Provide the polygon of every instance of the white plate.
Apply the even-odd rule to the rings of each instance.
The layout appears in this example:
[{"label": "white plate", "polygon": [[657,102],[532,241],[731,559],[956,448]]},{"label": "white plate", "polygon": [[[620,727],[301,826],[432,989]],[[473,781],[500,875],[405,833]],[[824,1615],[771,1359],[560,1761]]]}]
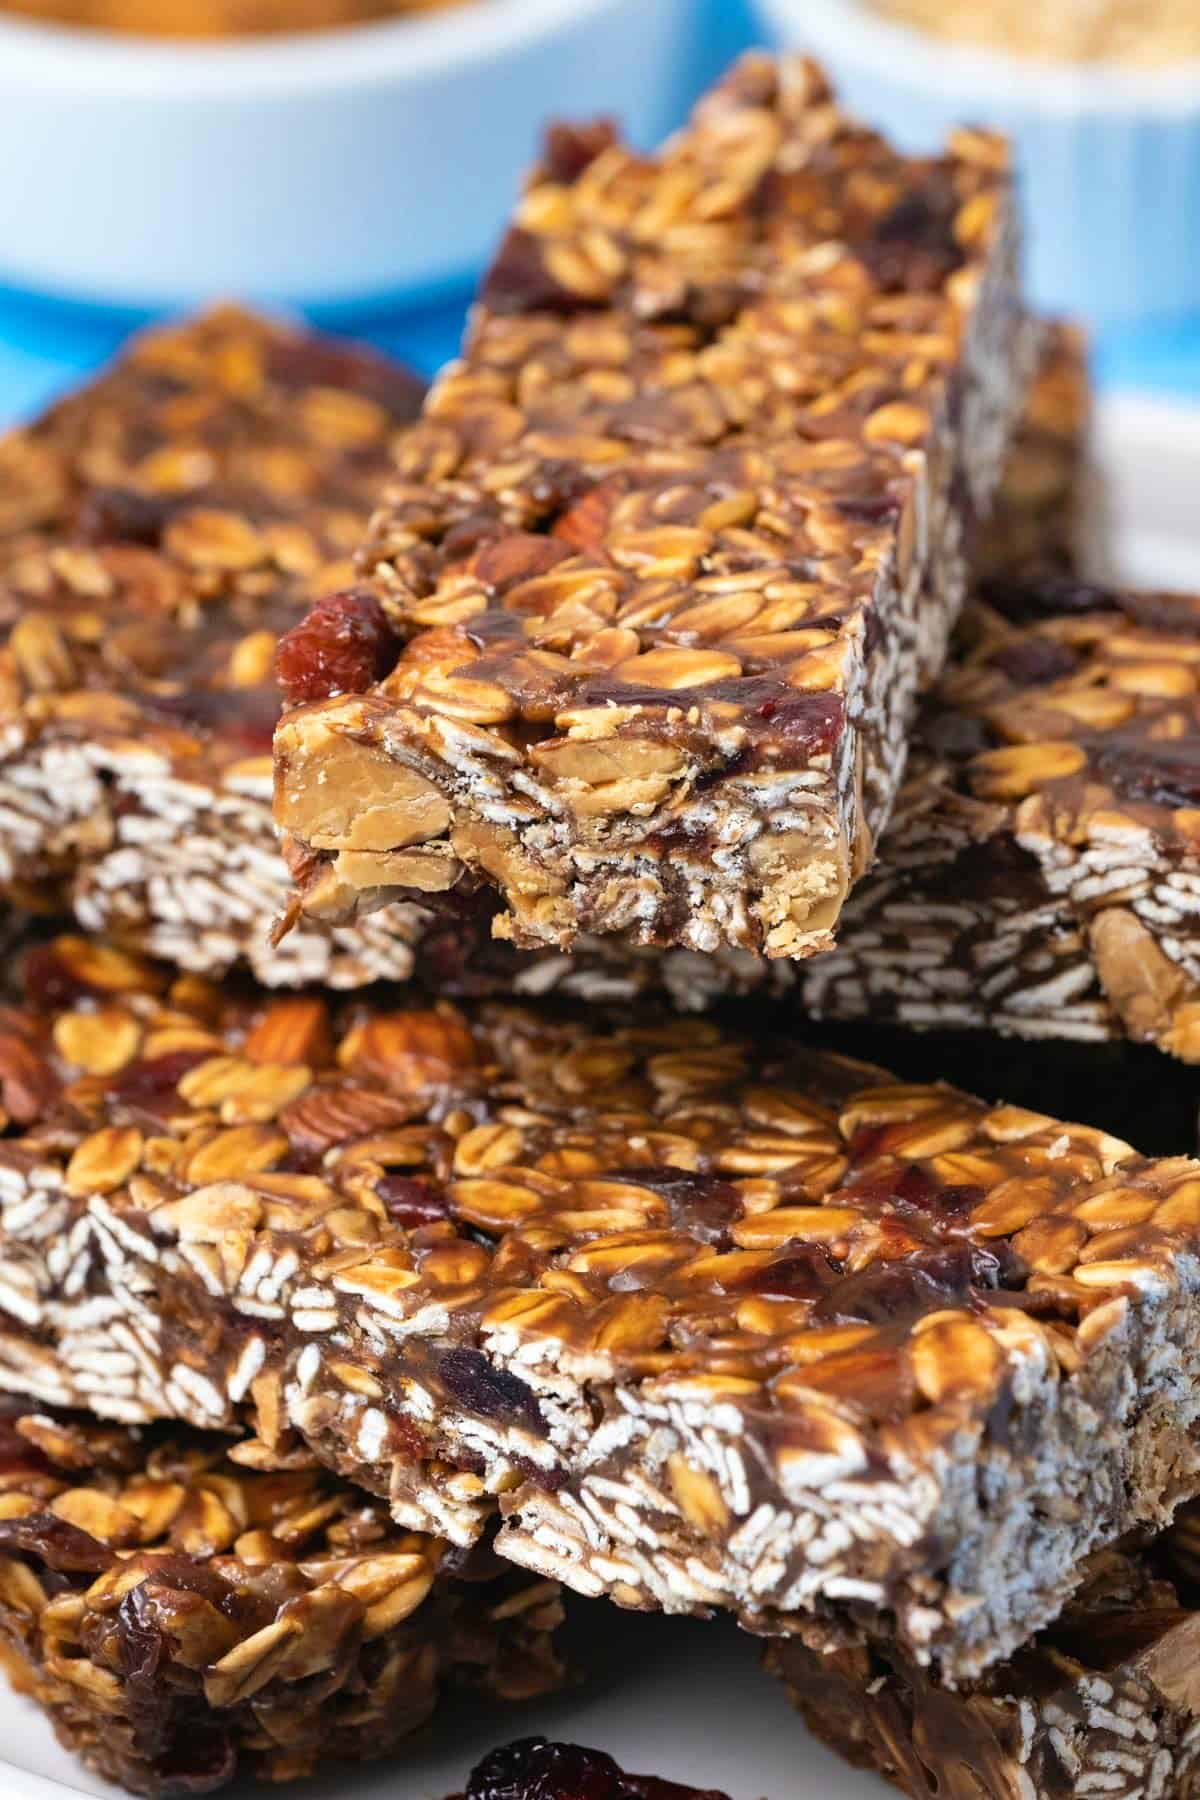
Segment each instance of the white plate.
[{"label": "white plate", "polygon": [[[757,1644],[727,1621],[704,1622],[629,1616],[597,1603],[578,1609],[576,1629],[592,1672],[587,1685],[569,1694],[500,1717],[461,1707],[447,1709],[428,1740],[393,1761],[338,1773],[298,1790],[297,1800],[438,1800],[459,1789],[473,1761],[495,1742],[537,1731],[603,1747],[630,1769],[723,1789],[735,1800],[877,1800],[894,1791],[872,1777],[849,1769],[809,1737],[786,1703],[781,1686],[757,1669]],[[1200,411],[1133,395],[1104,399],[1097,411],[1092,489],[1093,571],[1136,583],[1182,588],[1200,585]],[[62,1800],[70,1794],[108,1795],[115,1791],[90,1777],[59,1747],[38,1710],[0,1686],[0,1795],[5,1800]],[[251,1792],[247,1783],[230,1794]]]},{"label": "white plate", "polygon": [[[598,1603],[580,1604],[575,1627],[591,1669],[586,1686],[543,1703],[499,1712],[450,1701],[430,1735],[388,1761],[332,1771],[327,1778],[291,1789],[297,1800],[440,1800],[460,1790],[474,1760],[495,1744],[535,1732],[604,1748],[628,1769],[721,1789],[737,1800],[877,1800],[895,1791],[872,1776],[848,1768],[810,1737],[787,1703],[782,1684],[760,1672],[756,1642],[727,1621],[711,1623],[627,1615]],[[71,1794],[112,1796],[118,1791],[90,1777],[56,1744],[48,1726],[31,1703],[0,1693],[0,1732],[13,1766],[0,1765],[0,1792],[6,1800],[63,1800]],[[264,1799],[290,1791],[242,1783],[223,1791],[231,1800]]]}]

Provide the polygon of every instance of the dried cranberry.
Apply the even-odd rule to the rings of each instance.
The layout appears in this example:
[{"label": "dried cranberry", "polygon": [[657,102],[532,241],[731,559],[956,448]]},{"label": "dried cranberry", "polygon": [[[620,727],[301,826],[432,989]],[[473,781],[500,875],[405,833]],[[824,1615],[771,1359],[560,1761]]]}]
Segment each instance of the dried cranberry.
[{"label": "dried cranberry", "polygon": [[802,748],[807,751],[829,749],[836,740],[844,724],[844,703],[840,695],[816,693],[796,693],[789,696],[763,713],[769,719],[771,735],[780,738],[788,749]]},{"label": "dried cranberry", "polygon": [[351,391],[376,401],[398,421],[413,419],[419,412],[427,386],[420,377],[408,369],[358,346],[312,336],[273,343],[267,356],[267,374],[271,381],[285,388],[326,387]]},{"label": "dried cranberry", "polygon": [[389,1219],[407,1229],[417,1229],[421,1226],[442,1221],[449,1215],[445,1198],[422,1180],[397,1174],[387,1174],[377,1182],[375,1191],[385,1208]]},{"label": "dried cranberry", "polygon": [[1029,637],[1009,643],[992,654],[988,661],[1022,688],[1044,685],[1072,674],[1078,666],[1078,657],[1067,645],[1039,637]]},{"label": "dried cranberry", "polygon": [[571,185],[598,156],[617,142],[616,124],[609,118],[599,118],[587,123],[553,122],[547,127],[544,135],[541,162],[542,172],[548,180],[564,185]]},{"label": "dried cranberry", "polygon": [[158,549],[166,527],[182,506],[192,503],[190,497],[144,493],[134,489],[115,487],[98,487],[90,490],[81,502],[76,521],[76,533],[83,541],[93,544],[132,544]]},{"label": "dried cranberry", "polygon": [[520,1426],[543,1435],[545,1427],[535,1395],[526,1383],[510,1372],[495,1366],[479,1351],[466,1348],[456,1348],[444,1353],[438,1361],[437,1372],[442,1385],[450,1396],[465,1408],[481,1417]]},{"label": "dried cranberry", "polygon": [[1200,757],[1194,743],[1187,741],[1149,741],[1126,734],[1116,734],[1091,746],[1094,770],[1122,799],[1177,808],[1194,808],[1200,805]]},{"label": "dried cranberry", "polygon": [[395,654],[396,640],[380,602],[369,590],[357,588],[320,600],[306,617],[282,638],[276,651],[276,675],[287,702],[293,705],[324,699],[341,693],[361,693],[386,672]]},{"label": "dried cranberry", "polygon": [[729,698],[746,708],[748,732],[760,754],[806,755],[831,749],[844,726],[845,706],[840,694],[796,691],[773,677],[753,677],[718,685],[713,698]]},{"label": "dried cranberry", "polygon": [[496,313],[507,314],[548,311],[565,315],[593,307],[600,302],[565,286],[555,279],[546,266],[541,239],[523,228],[514,226],[509,229],[485,278],[480,296],[482,303]]},{"label": "dried cranberry", "polygon": [[698,1790],[659,1778],[625,1774],[612,1757],[598,1750],[572,1744],[550,1742],[540,1737],[530,1737],[493,1750],[478,1763],[468,1779],[465,1800],[689,1800],[727,1800],[712,1790]]},{"label": "dried cranberry", "polygon": [[731,1245],[730,1228],[742,1213],[740,1196],[733,1184],[716,1176],[669,1166],[624,1171],[614,1178],[649,1187],[667,1202],[671,1226],[703,1243],[726,1250]]}]

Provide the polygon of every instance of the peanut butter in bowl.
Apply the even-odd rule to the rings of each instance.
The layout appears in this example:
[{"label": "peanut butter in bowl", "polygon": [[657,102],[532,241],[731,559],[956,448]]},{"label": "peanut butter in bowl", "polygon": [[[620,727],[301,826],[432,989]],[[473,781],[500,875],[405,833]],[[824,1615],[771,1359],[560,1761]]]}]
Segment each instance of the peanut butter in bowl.
[{"label": "peanut butter in bowl", "polygon": [[876,13],[950,41],[985,45],[1020,55],[1062,62],[1113,62],[1150,67],[1166,67],[1200,57],[1200,9],[1194,0],[1053,0],[1050,5],[1031,6],[1028,0],[869,0]]},{"label": "peanut butter in bowl", "polygon": [[153,37],[180,39],[213,39],[324,30],[446,8],[463,0],[0,0],[0,10],[49,24]]}]

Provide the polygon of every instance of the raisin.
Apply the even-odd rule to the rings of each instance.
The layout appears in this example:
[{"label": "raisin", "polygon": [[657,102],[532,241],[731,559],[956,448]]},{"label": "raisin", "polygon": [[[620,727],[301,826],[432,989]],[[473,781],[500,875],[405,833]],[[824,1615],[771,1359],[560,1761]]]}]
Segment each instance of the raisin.
[{"label": "raisin", "polygon": [[985,602],[1013,623],[1029,623],[1052,617],[1121,610],[1121,600],[1109,591],[1058,573],[1035,570],[1017,578],[999,577],[985,580],[980,585],[980,594]]},{"label": "raisin", "polygon": [[1187,741],[1141,741],[1129,735],[1118,734],[1091,747],[1093,766],[1097,774],[1111,786],[1115,794],[1128,801],[1154,804],[1175,808],[1194,808],[1200,805],[1200,759],[1193,744]]},{"label": "raisin", "polygon": [[305,619],[282,637],[276,651],[276,675],[287,702],[293,705],[324,699],[342,693],[362,693],[386,672],[395,656],[396,640],[379,600],[365,588],[354,588],[319,601]]},{"label": "raisin", "polygon": [[1118,603],[1123,613],[1134,623],[1151,630],[1184,636],[1200,635],[1200,603],[1192,595],[1130,592],[1118,595]]},{"label": "raisin", "polygon": [[375,401],[399,421],[414,419],[419,412],[427,385],[413,371],[359,347],[313,336],[272,343],[267,355],[267,379],[285,388],[324,387],[348,390]]},{"label": "raisin", "polygon": [[92,488],[81,502],[76,521],[76,534],[89,544],[132,544],[154,549],[160,546],[165,529],[181,506],[191,502],[176,495],[147,494],[134,489],[111,486]]},{"label": "raisin", "polygon": [[820,1248],[800,1246],[786,1251],[739,1286],[739,1291],[746,1291],[769,1299],[792,1300],[819,1299],[832,1285],[839,1275],[838,1267]]},{"label": "raisin", "polygon": [[971,1184],[949,1185],[940,1183],[918,1164],[910,1164],[891,1188],[892,1200],[903,1210],[911,1210],[931,1216],[941,1223],[963,1220],[985,1197],[983,1187]]},{"label": "raisin", "polygon": [[617,132],[613,119],[602,117],[587,123],[551,122],[544,132],[541,168],[546,179],[564,185],[572,185],[598,156],[617,142]]},{"label": "raisin", "polygon": [[885,524],[895,519],[901,511],[902,502],[898,496],[889,494],[850,496],[836,498],[834,503],[843,516],[854,521],[871,524]]},{"label": "raisin", "polygon": [[452,1398],[465,1408],[481,1417],[520,1426],[543,1435],[545,1427],[535,1395],[527,1384],[511,1373],[495,1366],[479,1351],[466,1348],[457,1348],[444,1353],[439,1360],[437,1370],[442,1385]]},{"label": "raisin", "polygon": [[953,763],[964,762],[994,746],[997,740],[996,735],[985,721],[974,715],[953,710],[931,709],[926,714],[921,725],[921,738],[924,744],[939,757]]},{"label": "raisin", "polygon": [[739,1192],[732,1184],[718,1177],[669,1166],[623,1172],[617,1178],[651,1188],[666,1201],[672,1227],[703,1243],[727,1250],[732,1244],[730,1229],[742,1212]]},{"label": "raisin", "polygon": [[604,1752],[574,1744],[550,1742],[540,1737],[529,1737],[491,1751],[474,1768],[468,1780],[465,1800],[689,1800],[727,1800],[712,1790],[699,1790],[658,1778],[625,1774],[615,1760]]},{"label": "raisin", "polygon": [[1078,666],[1078,657],[1067,645],[1039,637],[1030,637],[1007,644],[992,654],[988,661],[1012,681],[1023,687],[1041,686],[1070,675]]},{"label": "raisin", "polygon": [[280,710],[279,693],[273,686],[248,688],[219,688],[189,687],[174,695],[146,695],[143,700],[147,711],[171,721],[198,728],[206,734],[254,753],[269,752]]},{"label": "raisin", "polygon": [[1019,1258],[1001,1258],[976,1246],[961,1244],[942,1249],[923,1251],[898,1261],[880,1261],[840,1281],[817,1302],[811,1317],[822,1322],[853,1321],[882,1325],[906,1325],[931,1312],[973,1305],[980,1291],[993,1291],[1023,1278],[1024,1270]]},{"label": "raisin", "polygon": [[31,947],[21,961],[21,983],[28,1001],[41,1010],[52,1011],[71,1006],[81,999],[91,996],[95,990],[74,970],[52,942]]},{"label": "raisin", "polygon": [[565,315],[597,306],[600,302],[570,289],[555,279],[546,266],[540,239],[524,228],[514,226],[509,229],[485,278],[480,296],[482,304],[498,314],[519,314],[537,311],[547,311]]},{"label": "raisin", "polygon": [[397,1174],[386,1174],[376,1184],[375,1190],[391,1220],[407,1229],[417,1229],[424,1225],[440,1222],[448,1216],[447,1204],[444,1196],[434,1190],[422,1180]]},{"label": "raisin", "polygon": [[139,1060],[129,1064],[113,1078],[108,1091],[111,1102],[124,1108],[134,1117],[158,1127],[162,1116],[176,1104],[179,1081],[192,1069],[208,1058],[209,1052],[196,1050],[179,1050],[156,1058]]},{"label": "raisin", "polygon": [[111,1568],[116,1560],[115,1553],[89,1533],[47,1511],[0,1520],[0,1553],[28,1555],[58,1573],[97,1575]]}]

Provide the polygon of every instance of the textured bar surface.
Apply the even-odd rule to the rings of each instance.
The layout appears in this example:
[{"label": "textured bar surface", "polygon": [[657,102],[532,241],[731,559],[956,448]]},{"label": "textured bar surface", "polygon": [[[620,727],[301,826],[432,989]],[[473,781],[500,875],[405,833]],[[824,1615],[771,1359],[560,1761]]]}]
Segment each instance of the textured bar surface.
[{"label": "textured bar surface", "polygon": [[803,1000],[814,1016],[891,1018],[907,1025],[981,1028],[1023,1036],[1097,1041],[1125,1036],[1200,1062],[1200,598],[1104,591],[1068,578],[990,584],[969,618],[971,640],[957,657],[922,728],[878,871],[854,894],[837,951],[805,973]]},{"label": "textured bar surface", "polygon": [[[871,968],[880,1017],[897,1017],[887,991],[904,983],[914,958],[935,971],[931,980],[962,984],[962,976],[938,974],[936,950],[924,956],[910,945],[912,920],[927,925],[916,907],[899,922],[883,955],[870,940],[862,957],[854,926],[862,915],[874,916],[877,898],[891,893],[894,871],[922,861],[927,845],[910,845],[911,819],[932,811],[944,834],[953,834],[959,823],[953,809],[943,825],[938,791],[927,793],[921,783],[938,780],[937,757],[921,731],[935,727],[936,709],[916,726],[909,783],[902,791],[900,818],[882,837],[875,872],[865,878],[848,903],[839,937],[844,954],[798,964],[728,948],[706,955],[678,948],[651,953],[588,934],[576,940],[569,955],[547,950],[504,957],[505,945],[488,943],[488,910],[466,906],[424,941],[424,966],[453,991],[482,991],[505,983],[509,992],[532,996],[561,991],[581,998],[614,1000],[662,987],[683,1010],[704,1010],[724,994],[761,990],[780,995],[793,993],[799,982],[801,1003],[829,1016],[856,1017],[863,1013],[864,964]],[[1085,522],[1087,432],[1091,403],[1083,342],[1078,333],[1059,324],[1043,328],[1040,361],[990,521],[977,534],[972,555],[973,584],[1019,581],[1026,588],[1073,574]],[[1048,933],[1053,947],[1069,928],[1051,914]],[[959,636],[959,653],[969,657],[972,629],[969,617]],[[949,1015],[939,1022],[949,1027],[958,1021]],[[1028,955],[1037,954],[1035,934]]]},{"label": "textured bar surface", "polygon": [[555,1687],[563,1675],[551,1639],[562,1612],[555,1587],[502,1570],[485,1580],[487,1552],[475,1572],[431,1537],[397,1531],[383,1505],[296,1457],[286,1469],[247,1467],[237,1446],[198,1433],[106,1426],[78,1416],[50,1416],[14,1401],[0,1417],[0,1658],[14,1683],[43,1706],[63,1743],[99,1774],[143,1795],[207,1793],[243,1773],[280,1781],[308,1775],[320,1766],[389,1754],[429,1718],[444,1684],[466,1681],[504,1699],[519,1700]]},{"label": "textured bar surface", "polygon": [[995,138],[963,132],[940,159],[906,160],[841,115],[813,64],[747,57],[656,158],[633,155],[604,128],[556,128],[482,291],[462,360],[444,373],[400,448],[398,475],[361,558],[396,631],[395,665],[383,680],[331,699],[322,666],[327,630],[320,616],[291,636],[284,677],[295,707],[276,732],[277,819],[290,835],[303,905],[338,920],[399,890],[441,893],[476,881],[502,894],[494,931],[523,946],[567,948],[581,932],[709,952],[728,946],[794,959],[828,946],[846,890],[867,866],[898,787],[917,689],[938,673],[964,585],[963,527],[990,506],[1022,394],[1031,339],[1018,306],[1007,156]]},{"label": "textured bar surface", "polygon": [[7,1012],[0,1044],[0,1097],[12,1126],[0,1149],[0,1379],[14,1390],[135,1420],[163,1414],[218,1427],[248,1420],[272,1457],[303,1441],[341,1472],[388,1496],[397,1522],[469,1543],[499,1497],[507,1520],[497,1546],[512,1559],[628,1605],[690,1610],[729,1605],[756,1629],[885,1633],[958,1679],[1003,1656],[1062,1605],[1084,1555],[1136,1525],[1158,1526],[1200,1480],[1200,1164],[1141,1158],[1119,1139],[936,1086],[900,1086],[873,1068],[764,1039],[757,1047],[706,1022],[530,1015],[514,1007],[422,1011],[224,992],[79,940],[57,940],[26,959],[30,1005]]},{"label": "textured bar surface", "polygon": [[1200,1522],[1192,1509],[1148,1548],[1102,1552],[1092,1561],[1087,1580],[1058,1621],[974,1687],[956,1694],[940,1686],[909,1661],[879,1645],[818,1656],[792,1639],[769,1648],[766,1665],[786,1681],[794,1703],[812,1730],[852,1763],[875,1769],[917,1800],[1146,1800],[1191,1800],[1200,1790],[1200,1600],[1195,1574]]},{"label": "textured bar surface", "polygon": [[187,967],[215,973],[244,958],[269,981],[323,980],[341,985],[408,973],[418,920],[413,908],[391,908],[352,934],[310,926],[273,951],[266,936],[290,888],[271,820],[271,734],[280,706],[272,666],[276,638],[318,599],[352,578],[351,556],[391,466],[390,440],[420,402],[417,379],[370,352],[312,336],[227,308],[186,324],[137,337],[110,372],[0,443],[0,879],[10,897],[72,911],[87,929],[113,932]]}]

